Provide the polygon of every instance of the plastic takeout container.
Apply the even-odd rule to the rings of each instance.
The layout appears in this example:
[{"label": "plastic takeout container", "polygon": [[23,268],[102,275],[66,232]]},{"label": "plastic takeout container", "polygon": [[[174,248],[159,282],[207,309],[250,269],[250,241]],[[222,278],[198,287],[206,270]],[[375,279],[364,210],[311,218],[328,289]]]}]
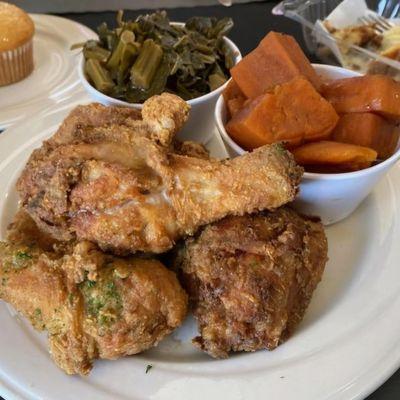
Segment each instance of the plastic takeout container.
[{"label": "plastic takeout container", "polygon": [[[300,192],[293,204],[297,210],[307,215],[319,216],[325,225],[329,225],[341,221],[350,215],[370,193],[374,187],[400,158],[400,141],[396,152],[389,158],[373,166],[359,171],[342,173],[315,173],[305,172],[300,187]],[[217,102],[215,110],[215,121],[230,156],[234,157],[246,153],[229,135],[226,130],[227,114],[223,96],[221,95]],[[318,75],[325,79],[338,79],[359,76],[358,73],[337,66],[313,64]]]},{"label": "plastic takeout container", "polygon": [[[296,21],[302,25],[303,35],[308,51],[314,54],[325,63],[334,64],[338,64],[337,60],[341,61],[337,54],[335,59],[333,49],[335,40],[328,34],[324,35],[318,27],[320,21],[324,21],[337,7],[342,6],[347,2],[347,8],[353,7],[353,12],[357,12],[359,8],[353,6],[355,3],[364,3],[364,1],[358,0],[284,0],[272,9],[273,15],[283,15]],[[400,79],[400,63],[354,45],[348,46],[347,54],[356,59],[361,63],[369,66],[374,72],[386,73]],[[395,22],[400,15],[400,5],[398,1],[388,0],[382,0],[374,2],[374,6],[371,2],[366,1],[364,7],[369,7],[369,10]],[[345,15],[336,15],[339,19],[349,21],[351,20],[351,15]],[[359,23],[355,14],[353,22],[348,24],[350,25]],[[336,26],[341,29],[344,26]],[[329,41],[333,44],[329,47]],[[349,65],[341,64],[349,68]],[[359,72],[367,72],[360,69]]]}]

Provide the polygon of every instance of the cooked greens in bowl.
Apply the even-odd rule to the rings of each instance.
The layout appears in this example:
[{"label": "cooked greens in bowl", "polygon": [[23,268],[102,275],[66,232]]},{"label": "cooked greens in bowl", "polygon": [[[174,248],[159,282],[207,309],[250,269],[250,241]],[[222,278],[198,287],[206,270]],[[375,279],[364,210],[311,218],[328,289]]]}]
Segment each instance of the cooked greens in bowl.
[{"label": "cooked greens in bowl", "polygon": [[233,23],[230,18],[217,19],[213,17],[192,17],[184,23],[170,23],[166,11],[159,11],[152,14],[139,16],[133,21],[124,21],[121,10],[117,15],[117,28],[111,29],[104,22],[98,27],[99,41],[89,40],[83,45],[84,71],[89,82],[99,91],[114,98],[131,103],[141,103],[153,95],[167,91],[178,95],[187,101],[209,93],[224,84],[230,77],[229,70],[235,63],[235,54],[223,37],[231,30]]}]

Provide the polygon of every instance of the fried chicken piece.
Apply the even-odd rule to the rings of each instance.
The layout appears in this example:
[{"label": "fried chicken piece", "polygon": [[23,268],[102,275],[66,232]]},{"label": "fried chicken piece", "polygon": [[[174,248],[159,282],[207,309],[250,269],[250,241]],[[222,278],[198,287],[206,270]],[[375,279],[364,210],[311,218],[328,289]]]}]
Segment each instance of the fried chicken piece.
[{"label": "fried chicken piece", "polygon": [[260,349],[273,349],[290,336],[303,317],[315,289],[321,278],[327,259],[327,243],[322,224],[314,219],[303,217],[288,208],[282,208],[274,212],[236,217],[228,217],[207,227],[195,238],[188,239],[176,258],[176,265],[180,271],[184,288],[187,290],[199,328],[200,336],[193,339],[193,343],[213,357],[224,358],[232,351],[254,351]]},{"label": "fried chicken piece", "polygon": [[[190,107],[184,100],[177,96],[167,93],[162,93],[164,94],[154,96],[148,99],[144,104],[142,110],[142,116],[143,120],[147,126],[147,131],[150,132],[150,137],[157,142],[165,146],[168,146],[177,133],[187,121],[189,115]],[[132,121],[133,122],[128,125],[136,129],[138,124]]]},{"label": "fried chicken piece", "polygon": [[67,373],[85,375],[90,372],[94,360],[98,358],[113,359],[138,353],[157,345],[160,341],[182,323],[187,311],[187,296],[181,287],[174,273],[166,268],[158,261],[154,259],[132,258],[119,258],[101,252],[88,242],[80,242],[71,247],[71,252],[65,254],[44,250],[37,246],[31,236],[33,223],[26,216],[19,214],[20,221],[14,224],[9,240],[18,236],[21,242],[0,242],[0,298],[9,303],[29,320],[36,329],[48,331],[50,353],[57,365]]},{"label": "fried chicken piece", "polygon": [[210,159],[210,155],[209,152],[203,144],[191,141],[180,141],[175,139],[173,143],[174,147],[174,153],[180,155],[204,159]]},{"label": "fried chicken piece", "polygon": [[209,160],[172,154],[146,137],[131,137],[129,143],[120,143],[105,141],[93,144],[83,143],[61,145],[41,158],[34,157],[30,159],[17,184],[23,206],[42,230],[49,232],[56,240],[89,240],[97,244],[104,250],[110,250],[119,254],[133,253],[137,251],[160,253],[169,250],[180,237],[193,234],[199,227],[231,214],[239,215],[265,209],[274,209],[294,199],[303,170],[296,165],[291,155],[279,145],[265,146],[235,159],[225,161]]},{"label": "fried chicken piece", "polygon": [[95,103],[78,106],[69,114],[53,137],[47,141],[48,146],[52,149],[61,145],[70,144],[77,141],[93,143],[105,140],[119,142],[128,142],[131,136],[147,137],[156,142],[166,147],[170,146],[176,134],[188,119],[190,107],[181,97],[166,93],[151,97],[144,103],[141,111],[136,109],[123,107],[110,107]]},{"label": "fried chicken piece", "polygon": [[8,226],[7,233],[7,241],[11,243],[17,243],[29,247],[36,246],[45,251],[54,251],[59,248],[61,252],[71,248],[72,243],[64,242],[59,242],[50,236],[50,235],[43,232],[39,229],[34,221],[26,211],[20,208],[17,212],[12,223]]},{"label": "fried chicken piece", "polygon": [[[76,144],[100,144],[104,142],[130,146],[134,145],[135,139],[141,137],[146,137],[164,147],[170,152],[174,152],[175,136],[188,118],[190,107],[186,102],[177,96],[166,93],[152,97],[144,103],[141,111],[136,109],[123,107],[109,107],[96,103],[78,106],[70,112],[54,135],[49,139],[43,142],[41,147],[32,152],[28,164],[34,165],[41,162],[59,147]],[[183,147],[178,143],[178,147]]]}]

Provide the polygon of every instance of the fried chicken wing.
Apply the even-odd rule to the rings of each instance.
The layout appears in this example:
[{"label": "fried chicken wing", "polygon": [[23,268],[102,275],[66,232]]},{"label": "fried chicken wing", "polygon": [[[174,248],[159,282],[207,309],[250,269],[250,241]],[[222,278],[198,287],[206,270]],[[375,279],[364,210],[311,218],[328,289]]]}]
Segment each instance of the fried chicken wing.
[{"label": "fried chicken wing", "polygon": [[[46,251],[39,247],[37,240],[30,235],[37,229],[22,212],[10,233],[8,242],[0,242],[0,298],[9,303],[30,320],[36,329],[48,331],[50,353],[57,365],[69,374],[87,375],[91,371],[93,361],[98,358],[111,359],[138,353],[152,347],[182,323],[187,311],[187,296],[181,287],[175,275],[155,259],[131,258],[119,258],[98,251],[94,245],[86,242],[72,244],[68,252]],[[43,236],[38,242],[43,242]]]},{"label": "fried chicken wing", "polygon": [[77,141],[93,143],[105,140],[119,142],[129,142],[130,137],[147,137],[160,144],[167,147],[171,145],[176,134],[182,127],[188,118],[190,107],[186,102],[177,96],[166,93],[152,97],[145,102],[141,111],[136,109],[123,107],[109,107],[96,103],[78,106],[69,114],[53,137],[45,143],[52,149],[61,145],[70,144]]},{"label": "fried chicken wing", "polygon": [[231,214],[239,215],[265,209],[274,209],[294,199],[303,170],[295,164],[291,155],[278,145],[266,146],[232,160],[222,161],[194,158],[171,153],[148,138],[131,136],[128,142],[103,141],[96,143],[78,143],[61,145],[43,156],[31,158],[18,181],[17,187],[24,207],[41,229],[49,233],[57,240],[69,240],[73,238],[95,242],[104,250],[109,250],[122,254],[139,251],[159,253],[170,249],[179,237],[193,234],[197,228]]},{"label": "fried chicken wing", "polygon": [[199,328],[200,336],[194,338],[193,343],[213,357],[224,358],[232,351],[254,351],[260,349],[273,349],[290,336],[303,317],[315,289],[321,278],[327,259],[327,243],[322,224],[314,219],[305,218],[288,208],[282,208],[277,211],[239,217],[229,217],[208,226],[195,238],[188,239],[176,258],[176,265],[180,272],[184,288],[187,290]]},{"label": "fried chicken wing", "polygon": [[[77,144],[97,145],[101,149],[103,143],[112,143],[116,145],[114,149],[125,146],[134,146],[136,138],[146,137],[162,146],[169,152],[174,152],[176,143],[178,153],[184,153],[184,149],[189,147],[175,138],[176,134],[187,120],[190,107],[186,102],[174,95],[165,93],[158,96],[154,96],[145,102],[141,111],[136,109],[123,107],[109,107],[96,103],[78,106],[70,112],[57,131],[51,138],[43,142],[42,146],[31,154],[28,165],[34,168],[41,165],[44,160],[60,147]],[[109,146],[106,151],[113,149]],[[119,155],[115,154],[114,161]]]},{"label": "fried chicken wing", "polygon": [[206,159],[210,159],[210,155],[208,151],[203,144],[191,141],[180,141],[175,138],[174,145],[174,153],[191,157]]}]

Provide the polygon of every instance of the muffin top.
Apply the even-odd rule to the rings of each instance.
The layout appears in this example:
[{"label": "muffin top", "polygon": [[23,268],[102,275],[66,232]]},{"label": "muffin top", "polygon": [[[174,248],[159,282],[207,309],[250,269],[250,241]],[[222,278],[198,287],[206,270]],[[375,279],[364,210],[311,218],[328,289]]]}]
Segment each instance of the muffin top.
[{"label": "muffin top", "polygon": [[24,44],[31,39],[34,33],[34,24],[31,18],[21,9],[11,4],[0,1],[0,51],[12,50]]}]

